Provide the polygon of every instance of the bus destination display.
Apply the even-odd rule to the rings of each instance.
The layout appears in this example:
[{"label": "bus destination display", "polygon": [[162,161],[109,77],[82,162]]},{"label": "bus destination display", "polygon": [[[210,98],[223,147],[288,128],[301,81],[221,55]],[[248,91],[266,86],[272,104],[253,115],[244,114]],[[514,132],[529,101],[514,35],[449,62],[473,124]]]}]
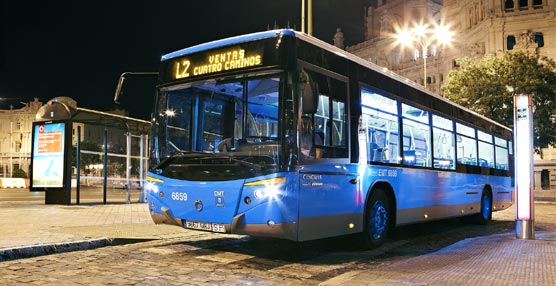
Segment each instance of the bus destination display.
[{"label": "bus destination display", "polygon": [[187,78],[191,76],[198,76],[227,71],[257,66],[262,65],[262,57],[261,53],[257,51],[249,53],[244,49],[240,48],[236,48],[226,51],[219,51],[205,54],[203,58],[196,59],[187,57],[176,60],[174,64],[174,79],[178,79]]}]

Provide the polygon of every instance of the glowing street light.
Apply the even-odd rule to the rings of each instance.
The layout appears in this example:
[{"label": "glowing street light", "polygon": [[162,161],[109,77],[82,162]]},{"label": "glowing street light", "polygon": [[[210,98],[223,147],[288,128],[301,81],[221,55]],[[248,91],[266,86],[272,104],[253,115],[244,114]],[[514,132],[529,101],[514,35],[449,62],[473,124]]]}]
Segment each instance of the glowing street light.
[{"label": "glowing street light", "polygon": [[404,28],[397,32],[396,36],[397,43],[403,47],[407,47],[414,48],[414,60],[418,60],[421,56],[423,59],[423,65],[424,75],[423,80],[425,89],[427,85],[427,58],[430,57],[436,56],[437,52],[437,46],[443,46],[448,45],[452,42],[453,35],[448,26],[439,24],[425,24],[421,23],[416,25],[412,29]]}]

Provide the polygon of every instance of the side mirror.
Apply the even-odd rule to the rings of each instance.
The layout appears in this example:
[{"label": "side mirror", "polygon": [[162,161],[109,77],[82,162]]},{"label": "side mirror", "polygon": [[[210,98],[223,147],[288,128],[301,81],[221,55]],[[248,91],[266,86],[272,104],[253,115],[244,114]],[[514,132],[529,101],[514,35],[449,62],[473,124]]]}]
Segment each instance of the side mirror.
[{"label": "side mirror", "polygon": [[318,105],[319,94],[318,89],[318,85],[311,77],[306,71],[302,71],[300,77],[300,84],[301,88],[300,89],[302,100],[302,112],[308,114],[316,113]]}]

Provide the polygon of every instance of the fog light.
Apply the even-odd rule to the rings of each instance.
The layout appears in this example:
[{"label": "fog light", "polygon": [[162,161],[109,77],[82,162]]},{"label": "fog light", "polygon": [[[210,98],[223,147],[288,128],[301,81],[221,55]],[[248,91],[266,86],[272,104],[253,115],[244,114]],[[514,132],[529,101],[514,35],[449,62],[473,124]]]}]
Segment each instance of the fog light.
[{"label": "fog light", "polygon": [[247,196],[248,197],[245,197],[244,201],[248,206],[251,202],[251,198]]},{"label": "fog light", "polygon": [[159,192],[159,196],[162,200],[164,198],[164,194],[161,190],[161,192]]},{"label": "fog light", "polygon": [[268,222],[267,220],[267,225],[271,226],[276,224],[275,223],[275,222],[271,220],[269,220]]}]

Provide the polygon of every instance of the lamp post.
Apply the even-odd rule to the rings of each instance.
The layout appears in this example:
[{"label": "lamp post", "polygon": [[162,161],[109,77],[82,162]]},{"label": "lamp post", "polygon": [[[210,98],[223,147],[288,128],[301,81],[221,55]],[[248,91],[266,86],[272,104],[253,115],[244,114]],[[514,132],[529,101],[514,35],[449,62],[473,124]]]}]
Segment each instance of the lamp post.
[{"label": "lamp post", "polygon": [[452,33],[447,25],[427,24],[420,23],[422,24],[415,25],[412,29],[404,28],[396,34],[397,43],[402,45],[402,47],[407,47],[414,48],[414,59],[415,61],[422,57],[423,59],[423,84],[426,89],[427,85],[427,58],[432,57],[437,55],[437,46],[441,46],[448,45],[452,40]]},{"label": "lamp post", "polygon": [[[301,15],[301,26],[302,24],[301,32],[306,33],[311,36],[313,31],[312,18],[312,9],[313,11],[312,4],[312,0],[302,0]],[[307,13],[306,10],[306,5],[307,7]],[[306,18],[306,13],[307,15],[307,21]],[[307,30],[306,28],[307,25]]]}]

